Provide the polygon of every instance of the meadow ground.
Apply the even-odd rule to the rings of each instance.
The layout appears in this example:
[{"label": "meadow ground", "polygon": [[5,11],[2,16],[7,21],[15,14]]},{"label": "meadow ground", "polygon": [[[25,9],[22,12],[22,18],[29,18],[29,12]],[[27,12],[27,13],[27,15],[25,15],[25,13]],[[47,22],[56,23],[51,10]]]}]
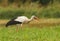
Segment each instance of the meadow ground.
[{"label": "meadow ground", "polygon": [[8,27],[10,28],[6,28],[5,25],[7,21],[10,21],[8,20],[0,20],[0,41],[60,41],[60,19],[41,19],[40,22],[35,22],[35,21],[28,24],[24,24],[23,28],[20,27],[18,30],[18,32],[16,32],[17,25],[16,27],[16,25],[10,26]]}]

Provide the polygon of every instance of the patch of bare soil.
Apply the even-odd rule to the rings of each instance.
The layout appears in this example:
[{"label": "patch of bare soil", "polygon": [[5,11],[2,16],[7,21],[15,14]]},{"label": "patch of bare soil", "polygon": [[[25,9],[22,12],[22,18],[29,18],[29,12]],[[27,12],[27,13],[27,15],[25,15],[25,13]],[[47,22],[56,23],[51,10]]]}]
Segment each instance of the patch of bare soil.
[{"label": "patch of bare soil", "polygon": [[[45,26],[51,26],[56,25],[60,25],[60,19],[40,19],[37,21],[35,20],[29,23],[29,25],[34,26],[42,26],[40,25]],[[6,24],[9,20],[0,20],[0,26],[2,24]]]}]

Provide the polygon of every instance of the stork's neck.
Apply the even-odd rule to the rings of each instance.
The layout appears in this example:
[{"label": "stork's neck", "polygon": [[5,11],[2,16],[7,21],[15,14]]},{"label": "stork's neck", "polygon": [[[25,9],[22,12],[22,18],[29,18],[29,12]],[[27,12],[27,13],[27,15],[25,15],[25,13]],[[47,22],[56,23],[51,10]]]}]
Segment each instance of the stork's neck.
[{"label": "stork's neck", "polygon": [[32,17],[28,20],[31,21],[33,20],[33,17]]}]

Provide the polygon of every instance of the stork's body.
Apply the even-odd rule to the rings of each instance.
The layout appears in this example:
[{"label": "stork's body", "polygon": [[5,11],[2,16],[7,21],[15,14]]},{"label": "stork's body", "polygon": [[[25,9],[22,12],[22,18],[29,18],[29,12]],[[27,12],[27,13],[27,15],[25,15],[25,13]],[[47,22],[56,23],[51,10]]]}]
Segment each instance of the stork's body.
[{"label": "stork's body", "polygon": [[21,24],[21,27],[23,23],[28,23],[34,19],[37,19],[35,18],[37,17],[33,16],[29,19],[25,16],[19,16],[16,18],[14,18],[7,23],[6,26],[7,27],[11,25],[20,24]]}]

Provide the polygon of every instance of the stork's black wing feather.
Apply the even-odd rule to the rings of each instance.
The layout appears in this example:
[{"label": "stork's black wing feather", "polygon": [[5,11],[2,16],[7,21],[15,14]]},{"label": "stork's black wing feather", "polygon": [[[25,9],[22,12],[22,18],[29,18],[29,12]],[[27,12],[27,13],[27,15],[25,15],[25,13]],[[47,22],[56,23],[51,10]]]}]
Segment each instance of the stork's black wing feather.
[{"label": "stork's black wing feather", "polygon": [[23,22],[13,21],[17,18],[14,18],[6,24],[6,28],[7,27],[11,25],[20,24]]}]

